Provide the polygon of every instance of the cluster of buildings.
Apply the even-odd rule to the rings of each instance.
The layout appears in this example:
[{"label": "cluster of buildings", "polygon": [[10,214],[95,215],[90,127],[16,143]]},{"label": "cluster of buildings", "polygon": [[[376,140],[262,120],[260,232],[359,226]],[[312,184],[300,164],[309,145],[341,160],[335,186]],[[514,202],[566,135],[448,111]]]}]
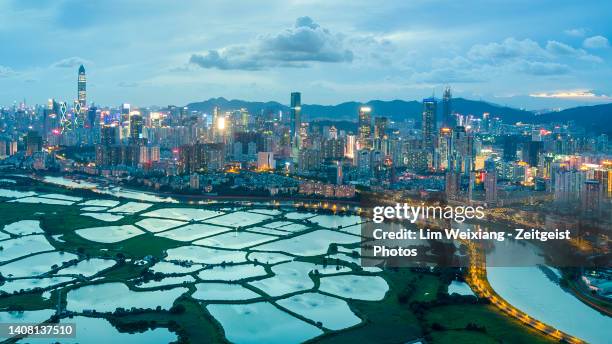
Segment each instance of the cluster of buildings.
[{"label": "cluster of buildings", "polygon": [[[207,189],[210,183],[201,183],[202,176],[223,173],[238,175],[245,172],[283,175],[294,180],[299,187],[282,187],[277,190],[321,197],[351,198],[355,196],[356,189],[393,190],[405,193],[442,193],[448,201],[502,205],[547,196],[559,207],[578,207],[586,212],[598,213],[609,207],[612,193],[612,160],[607,136],[590,134],[570,123],[552,123],[544,125],[505,123],[498,117],[487,114],[461,114],[454,111],[451,89],[446,88],[441,99],[431,97],[423,100],[421,114],[377,113],[376,107],[366,104],[355,110],[353,124],[330,121],[306,121],[300,92],[291,92],[289,111],[265,111],[250,113],[246,108],[230,109],[213,108],[210,112],[175,106],[144,108],[123,104],[116,107],[105,107],[87,104],[86,70],[81,66],[78,71],[77,98],[70,104],[52,99],[44,106],[28,107],[23,104],[1,111],[3,130],[0,139],[0,159],[33,169],[55,169],[120,178],[133,177],[161,180],[163,176],[186,176],[177,179],[181,185],[195,191]],[[66,147],[78,147],[78,157],[64,153]],[[237,178],[240,183],[257,182],[249,178]]]}]

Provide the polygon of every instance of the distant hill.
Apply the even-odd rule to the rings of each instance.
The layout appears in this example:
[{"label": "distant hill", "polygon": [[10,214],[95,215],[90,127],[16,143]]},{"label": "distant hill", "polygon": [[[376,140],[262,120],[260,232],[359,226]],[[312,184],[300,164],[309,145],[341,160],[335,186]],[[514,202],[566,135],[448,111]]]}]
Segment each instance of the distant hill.
[{"label": "distant hill", "polygon": [[254,102],[239,100],[228,100],[222,97],[212,98],[205,101],[187,104],[187,106],[190,110],[207,112],[208,113],[212,113],[214,107],[217,106],[222,110],[229,110],[245,108],[251,113],[256,114],[283,111],[283,112],[288,111],[288,107],[277,102]]},{"label": "distant hill", "polygon": [[577,124],[585,128],[587,131],[612,135],[612,103],[607,104],[577,107],[555,112],[549,112],[535,117],[535,123],[541,123],[562,122],[573,121]]},{"label": "distant hill", "polygon": [[519,121],[526,122],[532,122],[534,117],[534,112],[499,105],[483,101],[470,100],[462,98],[454,98],[452,101],[452,107],[455,112],[466,115],[473,114],[471,115],[480,116],[486,112],[490,113],[491,117],[499,117],[506,123],[514,123]]},{"label": "distant hill", "polygon": [[[480,116],[487,111],[493,117],[499,117],[506,123],[522,122],[529,123],[566,122],[572,120],[592,132],[612,132],[612,104],[597,105],[572,108],[558,112],[552,112],[536,115],[532,111],[528,111],[495,104],[483,101],[460,98],[453,98],[452,103],[453,111],[466,115]],[[422,103],[418,101],[393,100],[389,101],[371,100],[364,104],[357,102],[346,102],[335,105],[302,104],[303,117],[309,121],[317,120],[340,121],[356,122],[359,106],[366,105],[371,106],[374,116],[385,116],[397,121],[402,121],[406,119],[413,119],[419,122],[421,117],[422,109]],[[188,109],[211,113],[214,107],[218,106],[223,110],[246,108],[249,112],[254,114],[283,112],[288,114],[289,106],[276,102],[252,102],[240,100],[230,100],[221,97],[199,102],[187,104]],[[438,115],[441,115],[442,106],[438,106]]]}]

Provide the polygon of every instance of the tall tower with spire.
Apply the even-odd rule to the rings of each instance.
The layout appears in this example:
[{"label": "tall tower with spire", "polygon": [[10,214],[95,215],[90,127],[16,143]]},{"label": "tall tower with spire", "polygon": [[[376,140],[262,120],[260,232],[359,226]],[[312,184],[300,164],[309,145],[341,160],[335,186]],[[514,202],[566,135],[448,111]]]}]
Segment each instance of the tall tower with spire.
[{"label": "tall tower with spire", "polygon": [[455,121],[453,117],[452,110],[452,96],[450,87],[445,87],[443,94],[442,104],[443,110],[443,127],[448,128],[453,128],[455,125]]},{"label": "tall tower with spire", "polygon": [[86,76],[85,69],[83,65],[80,65],[78,72],[78,98],[77,96],[78,102],[83,110],[84,108],[85,110],[87,104],[86,99]]}]

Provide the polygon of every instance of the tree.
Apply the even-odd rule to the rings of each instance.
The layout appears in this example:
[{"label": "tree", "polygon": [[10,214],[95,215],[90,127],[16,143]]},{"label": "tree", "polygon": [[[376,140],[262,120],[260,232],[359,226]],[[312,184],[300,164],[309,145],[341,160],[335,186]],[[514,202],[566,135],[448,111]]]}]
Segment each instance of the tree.
[{"label": "tree", "polygon": [[185,306],[181,304],[176,304],[178,305],[174,305],[170,308],[169,312],[173,314],[181,314],[185,312]]}]

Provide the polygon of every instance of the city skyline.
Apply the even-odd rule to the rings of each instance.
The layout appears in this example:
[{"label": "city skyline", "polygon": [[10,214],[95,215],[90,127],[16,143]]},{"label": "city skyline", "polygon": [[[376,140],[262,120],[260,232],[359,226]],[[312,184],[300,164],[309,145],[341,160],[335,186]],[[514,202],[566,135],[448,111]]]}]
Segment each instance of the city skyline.
[{"label": "city skyline", "polygon": [[612,322],[612,85],[611,2],[396,0],[382,2],[301,0],[267,1],[56,0],[52,1],[0,0],[0,192],[0,338],[12,343],[62,341],[85,343],[481,343],[607,343]]},{"label": "city skyline", "polygon": [[[42,104],[49,98],[73,100],[74,69],[83,63],[88,71],[90,101],[100,104],[181,105],[218,96],[234,99],[286,102],[286,90],[297,90],[308,95],[308,103],[335,104],[351,100],[363,102],[373,99],[421,99],[435,92],[441,95],[446,85],[451,85],[455,97],[480,99],[521,108],[538,109],[610,102],[611,87],[605,76],[610,69],[610,30],[604,21],[609,5],[599,2],[585,10],[577,4],[530,3],[530,15],[522,15],[519,10],[528,3],[504,4],[504,17],[485,6],[461,5],[446,2],[423,4],[388,3],[373,10],[365,3],[357,2],[320,5],[314,2],[264,6],[246,3],[231,9],[222,4],[207,4],[189,11],[202,16],[185,14],[186,8],[154,2],[145,9],[136,2],[100,8],[95,4],[82,4],[65,1],[34,6],[22,1],[2,4],[3,22],[0,32],[11,54],[0,63],[0,103],[4,105],[24,101]],[[263,20],[265,12],[274,12],[276,21]],[[415,14],[400,19],[394,12]],[[151,19],[164,30],[151,27]],[[560,23],[555,17],[567,18]]]}]

